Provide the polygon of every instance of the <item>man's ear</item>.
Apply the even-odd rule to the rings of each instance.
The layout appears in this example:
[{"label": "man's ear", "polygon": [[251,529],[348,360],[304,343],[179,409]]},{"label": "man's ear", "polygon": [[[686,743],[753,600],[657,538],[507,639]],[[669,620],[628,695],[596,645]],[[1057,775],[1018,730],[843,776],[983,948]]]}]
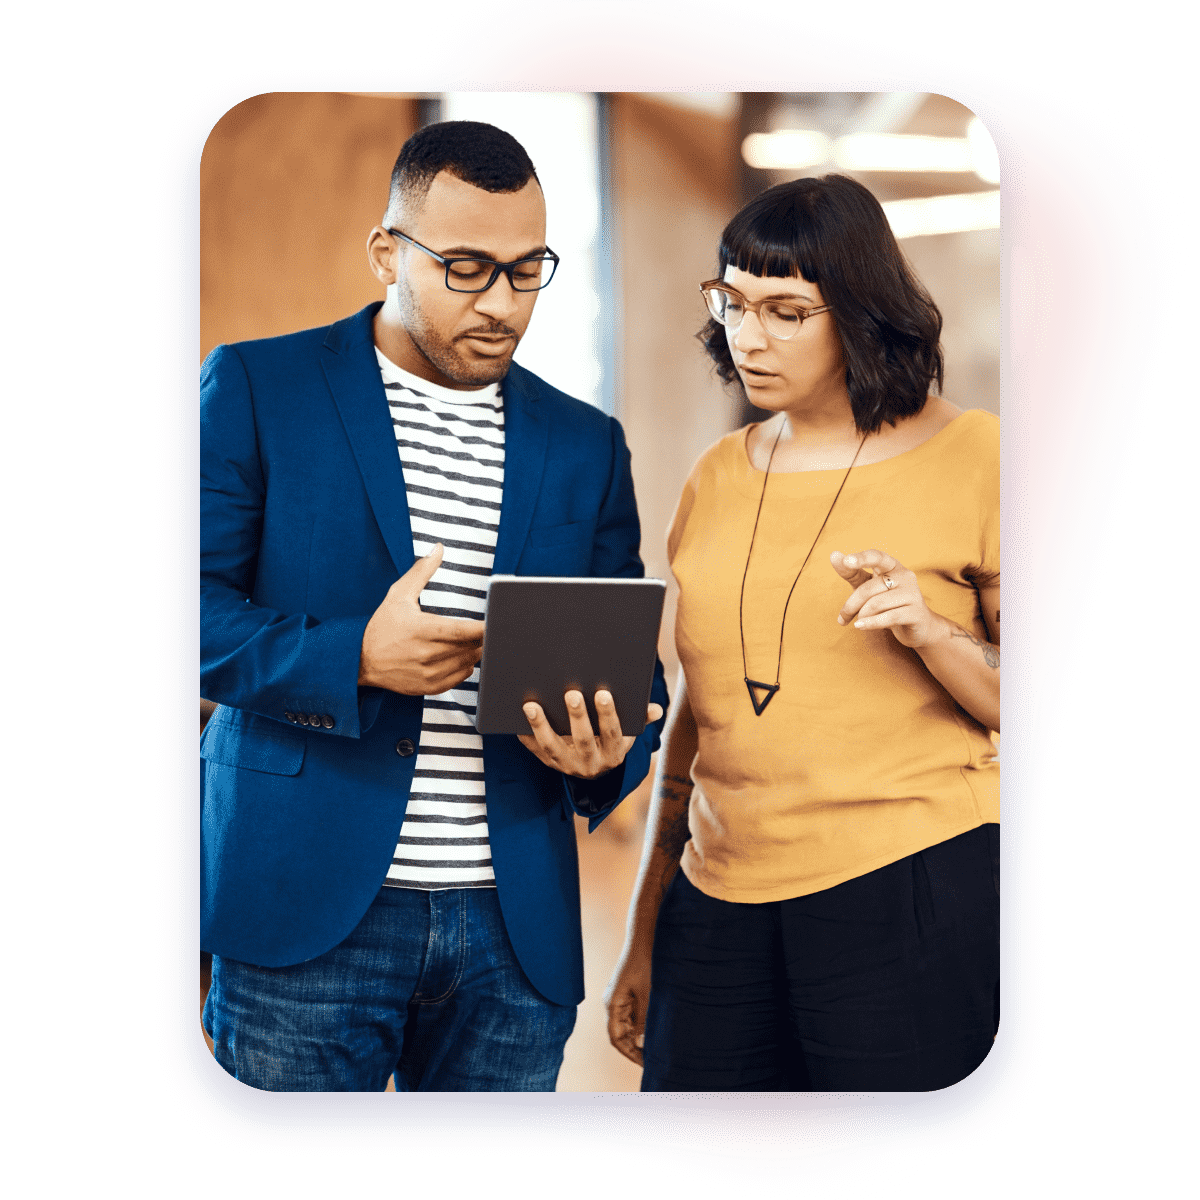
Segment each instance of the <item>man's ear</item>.
[{"label": "man's ear", "polygon": [[369,233],[366,249],[371,269],[378,280],[386,286],[396,283],[398,276],[397,272],[399,248],[391,235],[381,226],[376,225]]}]

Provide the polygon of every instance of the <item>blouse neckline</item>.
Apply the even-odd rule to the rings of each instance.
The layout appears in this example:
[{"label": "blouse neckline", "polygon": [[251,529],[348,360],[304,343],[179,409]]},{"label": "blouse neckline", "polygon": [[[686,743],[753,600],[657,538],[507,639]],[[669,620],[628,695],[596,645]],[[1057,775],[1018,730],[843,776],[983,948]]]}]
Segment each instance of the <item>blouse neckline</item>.
[{"label": "blouse neckline", "polygon": [[[890,471],[905,470],[930,454],[936,453],[984,417],[992,415],[981,409],[969,409],[962,412],[936,433],[915,447],[874,463],[855,465],[846,486],[852,487],[857,479],[864,482],[867,478],[876,480]],[[801,491],[818,491],[832,483],[840,483],[846,472],[846,467],[828,469],[785,472],[771,471],[772,480],[796,482],[792,485]],[[739,483],[752,486],[756,495],[761,489],[765,472],[755,467],[750,458],[747,442],[752,425],[748,425],[731,436],[735,444],[736,474]]]}]

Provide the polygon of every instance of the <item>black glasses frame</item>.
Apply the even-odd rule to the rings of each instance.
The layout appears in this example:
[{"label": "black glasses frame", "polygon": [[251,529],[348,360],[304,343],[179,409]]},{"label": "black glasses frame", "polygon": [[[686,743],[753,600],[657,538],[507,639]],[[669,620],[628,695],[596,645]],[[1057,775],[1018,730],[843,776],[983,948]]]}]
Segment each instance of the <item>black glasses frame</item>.
[{"label": "black glasses frame", "polygon": [[[535,255],[505,263],[497,263],[473,256],[444,257],[396,229],[388,227],[388,233],[414,246],[434,259],[445,267],[445,284],[448,290],[460,293],[473,294],[484,292],[491,288],[502,272],[507,275],[510,285],[515,292],[531,293],[545,288],[553,278],[560,260],[558,256],[547,247],[545,254]],[[480,287],[463,288],[451,285],[451,267],[460,262],[472,262],[492,266],[493,270],[486,283]],[[549,274],[537,287],[519,287],[513,273],[517,266],[537,261],[552,263]]]},{"label": "black glasses frame", "polygon": [[[829,305],[807,308],[781,301],[769,300],[750,302],[743,294],[720,279],[715,279],[699,284],[700,288],[710,315],[722,326],[736,330],[741,327],[742,321],[738,321],[736,325],[728,323],[722,319],[709,297],[709,292],[721,292],[734,296],[741,302],[743,310],[743,321],[746,311],[754,312],[768,335],[779,340],[790,340],[808,317],[831,310]],[[760,310],[762,306],[767,304],[795,312],[799,318],[796,329],[793,333],[781,336],[770,332],[762,321]]]}]

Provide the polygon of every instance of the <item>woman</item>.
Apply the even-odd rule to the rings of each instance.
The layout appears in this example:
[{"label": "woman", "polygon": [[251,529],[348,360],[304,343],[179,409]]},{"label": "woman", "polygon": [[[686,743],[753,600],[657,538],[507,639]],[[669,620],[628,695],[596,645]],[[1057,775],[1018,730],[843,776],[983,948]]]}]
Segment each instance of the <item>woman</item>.
[{"label": "woman", "polygon": [[644,1065],[642,1090],[934,1090],[961,1080],[983,1061],[998,1021],[998,762],[989,731],[999,729],[999,430],[995,416],[941,399],[940,313],[905,264],[879,203],[858,183],[837,175],[782,184],[755,198],[724,230],[719,249],[720,277],[701,286],[712,317],[701,337],[720,374],[774,417],[726,436],[702,456],[687,481],[669,535],[669,558],[680,587],[675,636],[683,674],[666,735],[625,951],[607,993],[610,1039],[624,1055]]}]

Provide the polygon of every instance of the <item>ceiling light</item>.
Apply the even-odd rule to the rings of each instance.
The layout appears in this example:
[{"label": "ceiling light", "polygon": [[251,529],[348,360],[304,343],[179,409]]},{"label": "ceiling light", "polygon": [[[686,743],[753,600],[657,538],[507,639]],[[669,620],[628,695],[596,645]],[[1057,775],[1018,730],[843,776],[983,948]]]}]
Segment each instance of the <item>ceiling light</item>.
[{"label": "ceiling light", "polygon": [[885,202],[882,206],[896,239],[940,234],[1000,228],[1000,191],[992,191],[949,195]]},{"label": "ceiling light", "polygon": [[840,168],[853,171],[971,172],[974,168],[971,146],[967,138],[948,138],[912,135],[857,133],[838,138],[833,149],[834,160]]},{"label": "ceiling light", "polygon": [[748,165],[758,169],[790,170],[817,166],[832,160],[841,169],[860,172],[974,173],[985,182],[999,182],[998,161],[994,145],[981,121],[974,117],[968,127],[967,136],[960,138],[861,132],[846,135],[833,142],[821,131],[785,129],[767,133],[752,133],[742,143],[742,155]]},{"label": "ceiling light", "polygon": [[971,149],[974,171],[981,180],[991,183],[998,183],[1000,179],[999,161],[997,151],[990,135],[980,119],[975,116],[967,127],[967,140]]},{"label": "ceiling light", "polygon": [[829,160],[830,140],[825,134],[818,131],[785,129],[767,133],[752,133],[745,138],[742,144],[742,154],[745,161],[750,167],[760,169],[794,169],[819,165]]}]

